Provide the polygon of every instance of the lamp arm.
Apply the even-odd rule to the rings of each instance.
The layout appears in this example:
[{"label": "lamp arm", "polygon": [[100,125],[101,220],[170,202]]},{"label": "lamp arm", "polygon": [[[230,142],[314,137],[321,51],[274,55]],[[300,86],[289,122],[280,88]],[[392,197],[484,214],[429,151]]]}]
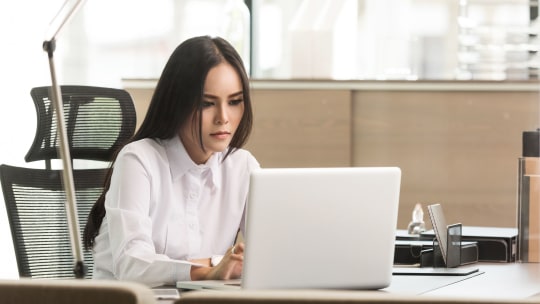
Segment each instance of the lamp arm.
[{"label": "lamp arm", "polygon": [[74,273],[76,278],[84,278],[88,269],[84,264],[77,212],[77,206],[74,183],[72,165],[68,142],[64,116],[62,95],[60,86],[57,81],[54,59],[54,52],[56,45],[56,36],[66,23],[75,13],[85,0],[66,0],[60,10],[51,23],[47,37],[42,46],[43,50],[47,52],[52,83],[52,89],[50,93],[56,114],[59,143],[59,153],[62,160],[63,167],[62,172],[64,190],[66,194],[66,201],[65,206],[69,231],[71,246],[74,257]]}]

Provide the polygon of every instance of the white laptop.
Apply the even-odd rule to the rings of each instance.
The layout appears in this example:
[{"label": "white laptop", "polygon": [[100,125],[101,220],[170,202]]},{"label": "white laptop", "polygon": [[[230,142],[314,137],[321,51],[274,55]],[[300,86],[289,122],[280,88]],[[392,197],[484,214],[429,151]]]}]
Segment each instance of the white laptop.
[{"label": "white laptop", "polygon": [[252,174],[248,199],[245,244],[246,244],[242,278],[238,281],[205,281],[177,282],[177,287],[184,289],[311,289],[381,289],[390,285],[392,275],[395,237],[400,189],[401,171],[395,167],[349,167],[345,168],[310,168],[260,169]]}]

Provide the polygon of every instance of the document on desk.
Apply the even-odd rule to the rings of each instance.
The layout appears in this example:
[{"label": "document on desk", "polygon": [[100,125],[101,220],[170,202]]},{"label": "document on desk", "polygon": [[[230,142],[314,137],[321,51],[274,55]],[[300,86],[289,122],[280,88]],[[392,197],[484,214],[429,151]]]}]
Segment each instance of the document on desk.
[{"label": "document on desk", "polygon": [[460,282],[468,280],[471,278],[481,275],[485,275],[483,271],[477,271],[467,275],[420,275],[416,274],[412,275],[403,274],[399,275],[393,275],[390,286],[382,290],[392,293],[399,293],[415,295],[419,295],[429,293],[435,290]]},{"label": "document on desk", "polygon": [[393,275],[417,275],[434,276],[432,275],[439,276],[466,276],[478,272],[479,270],[478,268],[466,267],[461,268],[459,267],[455,268],[429,267],[393,267]]}]

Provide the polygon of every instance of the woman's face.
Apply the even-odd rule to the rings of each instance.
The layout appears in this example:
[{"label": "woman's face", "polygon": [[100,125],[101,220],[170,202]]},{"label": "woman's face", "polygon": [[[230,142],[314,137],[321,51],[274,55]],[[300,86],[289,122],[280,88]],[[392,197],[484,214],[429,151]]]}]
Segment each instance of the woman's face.
[{"label": "woman's face", "polygon": [[235,69],[228,62],[224,62],[210,69],[206,78],[204,86],[203,99],[201,129],[202,143],[204,147],[204,151],[200,146],[198,135],[199,134],[198,123],[194,125],[190,119],[182,127],[180,133],[180,137],[189,155],[194,162],[198,164],[202,164],[206,162],[214,152],[221,152],[227,149],[236,131],[243,116],[244,111],[243,88],[241,79]]}]

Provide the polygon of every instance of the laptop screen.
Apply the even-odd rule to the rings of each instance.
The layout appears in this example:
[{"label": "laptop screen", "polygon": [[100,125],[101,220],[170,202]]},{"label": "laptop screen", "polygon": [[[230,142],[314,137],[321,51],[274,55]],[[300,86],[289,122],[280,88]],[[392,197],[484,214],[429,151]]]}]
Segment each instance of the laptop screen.
[{"label": "laptop screen", "polygon": [[260,169],[252,174],[247,209],[246,235],[245,240],[246,246],[243,270],[242,287],[246,289],[277,288],[333,288],[378,289],[388,286],[391,281],[400,186],[401,170],[395,167],[349,167],[345,168],[306,168]]}]

